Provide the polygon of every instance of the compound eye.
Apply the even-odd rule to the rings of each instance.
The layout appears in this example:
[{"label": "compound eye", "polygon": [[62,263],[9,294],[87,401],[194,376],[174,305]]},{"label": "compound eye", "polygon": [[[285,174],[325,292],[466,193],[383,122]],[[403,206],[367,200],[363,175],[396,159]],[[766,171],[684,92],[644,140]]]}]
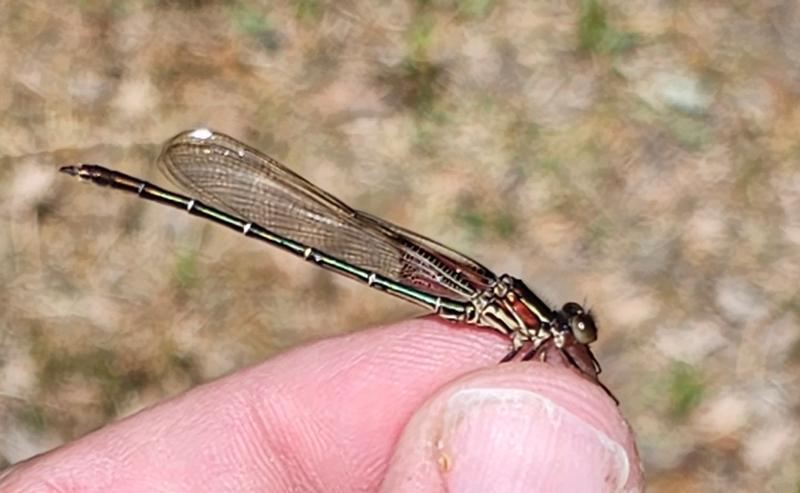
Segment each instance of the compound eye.
[{"label": "compound eye", "polygon": [[563,305],[562,311],[568,316],[578,315],[584,313],[584,311],[581,305],[577,303],[573,302],[568,302]]},{"label": "compound eye", "polygon": [[569,317],[569,324],[573,335],[578,343],[587,344],[594,342],[597,338],[597,329],[591,315],[580,313]]}]

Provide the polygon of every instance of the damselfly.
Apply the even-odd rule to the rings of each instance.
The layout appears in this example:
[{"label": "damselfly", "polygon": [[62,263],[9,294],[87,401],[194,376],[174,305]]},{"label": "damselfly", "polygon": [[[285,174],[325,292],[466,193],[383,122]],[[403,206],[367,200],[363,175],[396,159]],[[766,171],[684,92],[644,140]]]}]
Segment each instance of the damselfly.
[{"label": "damselfly", "polygon": [[61,167],[61,171],[96,184],[134,193],[142,198],[179,208],[275,246],[323,267],[360,281],[371,287],[426,307],[442,318],[496,330],[510,337],[512,348],[503,361],[511,360],[525,347],[522,359],[544,358],[554,350],[596,383],[600,368],[588,346],[598,337],[592,314],[576,302],[568,302],[559,310],[552,309],[519,280],[505,274],[498,276],[476,261],[427,238],[350,207],[288,169],[272,158],[226,135],[205,128],[180,133],[166,143],[158,160],[159,165],[172,181],[191,192],[196,198],[179,195],[137,178],[93,164]]}]

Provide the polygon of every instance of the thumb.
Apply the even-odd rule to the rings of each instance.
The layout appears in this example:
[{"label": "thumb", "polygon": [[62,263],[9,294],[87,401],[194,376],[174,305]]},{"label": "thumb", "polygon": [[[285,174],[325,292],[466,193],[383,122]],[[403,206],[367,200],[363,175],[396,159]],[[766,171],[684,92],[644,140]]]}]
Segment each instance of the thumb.
[{"label": "thumb", "polygon": [[382,491],[424,491],[481,492],[548,491],[571,492],[639,491],[643,489],[643,474],[630,429],[605,391],[568,369],[542,363],[511,363],[472,373],[444,388],[417,412],[406,428],[397,446]]}]

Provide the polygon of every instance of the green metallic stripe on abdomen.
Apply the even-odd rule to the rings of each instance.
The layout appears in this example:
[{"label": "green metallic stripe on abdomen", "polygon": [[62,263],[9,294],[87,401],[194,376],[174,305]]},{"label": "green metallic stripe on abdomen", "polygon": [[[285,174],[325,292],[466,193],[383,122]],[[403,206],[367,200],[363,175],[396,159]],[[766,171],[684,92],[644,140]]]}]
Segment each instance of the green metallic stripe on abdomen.
[{"label": "green metallic stripe on abdomen", "polygon": [[[307,246],[295,241],[272,232],[254,223],[249,222],[243,224],[241,229],[245,236],[252,237],[269,243],[282,249],[298,256],[302,256],[307,249]],[[242,230],[248,223],[250,226],[247,231]]]},{"label": "green metallic stripe on abdomen", "polygon": [[308,260],[316,264],[334,271],[346,274],[364,282],[369,282],[369,279],[372,272],[361,268],[347,262],[342,261],[319,251],[312,249],[310,254]]}]

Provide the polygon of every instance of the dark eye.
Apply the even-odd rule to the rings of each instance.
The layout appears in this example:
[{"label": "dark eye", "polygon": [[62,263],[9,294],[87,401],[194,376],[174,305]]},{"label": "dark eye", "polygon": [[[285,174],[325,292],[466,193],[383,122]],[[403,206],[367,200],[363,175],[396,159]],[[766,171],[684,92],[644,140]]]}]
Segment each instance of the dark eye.
[{"label": "dark eye", "polygon": [[595,341],[597,338],[597,329],[591,315],[582,313],[581,313],[568,317],[569,324],[576,341],[582,344],[588,344]]},{"label": "dark eye", "polygon": [[583,314],[584,311],[581,305],[577,303],[573,302],[569,302],[564,304],[562,310],[568,317],[575,315]]}]

